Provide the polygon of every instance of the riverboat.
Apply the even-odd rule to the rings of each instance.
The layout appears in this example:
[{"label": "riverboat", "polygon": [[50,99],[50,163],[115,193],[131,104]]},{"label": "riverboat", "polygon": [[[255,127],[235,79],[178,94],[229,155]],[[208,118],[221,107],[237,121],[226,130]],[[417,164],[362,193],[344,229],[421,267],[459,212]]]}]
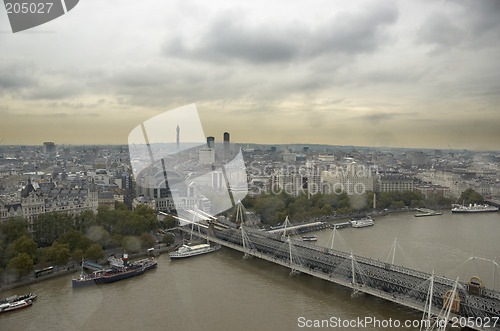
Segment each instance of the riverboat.
[{"label": "riverboat", "polygon": [[20,296],[16,295],[9,297],[6,298],[0,301],[0,304],[11,303],[13,303],[17,301],[26,300],[34,301],[37,297],[38,296],[34,293],[27,293],[29,294],[22,295]]},{"label": "riverboat", "polygon": [[146,271],[157,267],[157,261],[153,258],[144,259],[132,262],[128,262],[128,257],[125,253],[122,260],[110,258],[110,268],[104,270],[96,271],[90,274],[83,274],[83,268],[79,278],[71,280],[73,288],[77,288],[114,282],[134,277],[142,274]]},{"label": "riverboat", "polygon": [[301,240],[304,241],[317,241],[317,236],[315,235],[310,235],[308,236],[301,236]]},{"label": "riverboat", "polygon": [[3,313],[7,312],[21,309],[29,307],[33,304],[33,300],[19,300],[14,302],[8,303],[4,303],[0,304],[0,314]]},{"label": "riverboat", "polygon": [[456,205],[451,209],[452,213],[475,213],[492,212],[496,212],[500,209],[497,207],[486,204],[470,204],[467,206],[460,205]]},{"label": "riverboat", "polygon": [[187,245],[183,245],[176,251],[169,253],[170,259],[174,260],[175,259],[179,259],[191,257],[209,253],[214,252],[222,247],[219,245],[202,244],[193,246]]},{"label": "riverboat", "polygon": [[360,228],[364,227],[373,226],[374,224],[374,220],[370,217],[364,217],[366,218],[355,219],[351,220],[351,226],[354,228]]}]

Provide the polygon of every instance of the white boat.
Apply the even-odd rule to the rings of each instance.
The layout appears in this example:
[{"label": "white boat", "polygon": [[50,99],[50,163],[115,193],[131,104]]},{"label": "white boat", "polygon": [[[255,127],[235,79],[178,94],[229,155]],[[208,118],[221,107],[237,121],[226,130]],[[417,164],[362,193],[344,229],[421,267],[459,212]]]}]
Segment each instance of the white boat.
[{"label": "white boat", "polygon": [[182,246],[176,251],[169,253],[170,259],[178,259],[191,257],[208,253],[213,252],[221,248],[221,246],[219,245],[200,244],[200,245],[191,246],[189,245],[184,245]]},{"label": "white boat", "polygon": [[374,220],[370,217],[366,217],[368,218],[363,218],[359,219],[351,220],[351,226],[354,228],[360,228],[374,225]]},{"label": "white boat", "polygon": [[472,213],[491,212],[495,212],[499,210],[499,208],[497,207],[486,204],[470,204],[467,206],[460,205],[456,205],[451,209],[452,213]]},{"label": "white boat", "polygon": [[0,304],[0,313],[9,312],[7,311],[12,311],[28,307],[32,305],[32,300],[20,300],[9,303],[6,303]]},{"label": "white boat", "polygon": [[10,303],[14,303],[14,302],[23,300],[28,301],[26,300],[34,301],[37,297],[38,296],[34,293],[27,293],[29,294],[21,295],[22,296],[15,295],[4,299],[0,301],[0,304]]},{"label": "white boat", "polygon": [[317,236],[315,235],[311,235],[309,236],[301,236],[301,240],[304,241],[317,241]]}]

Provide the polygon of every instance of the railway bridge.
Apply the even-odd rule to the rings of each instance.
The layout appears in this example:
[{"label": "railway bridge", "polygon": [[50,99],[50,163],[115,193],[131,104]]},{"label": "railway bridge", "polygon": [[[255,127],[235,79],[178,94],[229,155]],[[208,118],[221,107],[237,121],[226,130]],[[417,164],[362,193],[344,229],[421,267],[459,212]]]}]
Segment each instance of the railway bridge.
[{"label": "railway bridge", "polygon": [[[194,233],[200,237],[243,253],[247,256],[252,256],[278,264],[291,269],[293,273],[300,272],[350,288],[357,292],[363,292],[426,313],[429,319],[433,316],[446,321],[452,318],[469,318],[475,321],[467,326],[476,330],[500,330],[500,292],[484,288],[479,282],[465,283],[400,266],[314,245],[310,243],[284,236],[278,236],[254,229],[243,227],[238,229],[220,227],[214,221],[206,224],[194,223],[190,226],[179,227],[183,232]],[[488,329],[481,326],[488,324]]]}]

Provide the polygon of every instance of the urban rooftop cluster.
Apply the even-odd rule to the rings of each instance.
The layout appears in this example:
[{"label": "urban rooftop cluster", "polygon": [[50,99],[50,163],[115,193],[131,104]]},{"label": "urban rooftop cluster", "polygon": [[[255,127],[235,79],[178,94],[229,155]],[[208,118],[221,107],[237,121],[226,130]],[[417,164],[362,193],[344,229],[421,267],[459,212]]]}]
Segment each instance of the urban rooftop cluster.
[{"label": "urban rooftop cluster", "polygon": [[[226,175],[248,185],[249,196],[255,197],[265,193],[286,193],[292,196],[303,194],[312,195],[319,193],[345,193],[350,196],[373,192],[393,192],[416,191],[426,196],[433,194],[455,200],[469,187],[484,196],[500,196],[500,154],[493,152],[478,152],[463,150],[425,150],[314,145],[280,145],[270,146],[243,144],[241,148],[246,168],[231,169]],[[10,217],[19,216],[28,220],[31,225],[37,215],[55,211],[77,215],[87,210],[96,213],[99,207],[114,209],[116,202],[124,202],[131,210],[141,204],[146,204],[156,211],[172,213],[176,208],[168,185],[153,187],[136,182],[131,169],[128,147],[119,145],[105,146],[57,146],[50,141],[40,146],[0,146],[0,220],[4,221]],[[214,137],[209,137],[205,146],[194,152],[200,164],[216,164]],[[204,185],[215,191],[227,189],[224,183],[222,171],[214,171]],[[191,192],[191,200],[186,203],[210,209],[210,204],[200,192]],[[237,153],[239,146],[231,148],[231,157]],[[229,134],[225,133],[224,140],[229,142]]]}]

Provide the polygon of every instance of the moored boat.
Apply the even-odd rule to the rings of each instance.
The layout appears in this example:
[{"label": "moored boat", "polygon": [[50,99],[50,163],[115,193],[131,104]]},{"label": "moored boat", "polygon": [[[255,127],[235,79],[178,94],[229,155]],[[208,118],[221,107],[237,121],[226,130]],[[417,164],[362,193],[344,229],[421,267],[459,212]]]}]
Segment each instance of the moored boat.
[{"label": "moored boat", "polygon": [[178,259],[191,257],[209,253],[213,252],[221,248],[221,246],[219,245],[202,244],[198,245],[193,245],[195,246],[185,245],[181,246],[178,250],[173,252],[169,253],[170,259]]},{"label": "moored boat", "polygon": [[134,277],[142,274],[146,271],[157,267],[157,261],[153,258],[144,259],[132,262],[128,262],[128,257],[126,253],[122,260],[110,258],[110,268],[104,270],[96,271],[90,274],[85,274],[82,272],[79,278],[71,280],[73,288],[77,288],[114,282]]},{"label": "moored boat", "polygon": [[486,204],[469,204],[468,206],[458,205],[456,205],[451,209],[452,213],[474,213],[491,212],[495,212],[499,210],[499,208],[497,207]]},{"label": "moored boat", "polygon": [[351,220],[351,226],[354,228],[360,228],[364,227],[373,226],[374,224],[374,220],[370,217],[363,217],[365,218],[355,219]]},{"label": "moored boat", "polygon": [[308,236],[301,236],[301,240],[304,241],[317,241],[317,236],[315,235],[310,235]]}]

